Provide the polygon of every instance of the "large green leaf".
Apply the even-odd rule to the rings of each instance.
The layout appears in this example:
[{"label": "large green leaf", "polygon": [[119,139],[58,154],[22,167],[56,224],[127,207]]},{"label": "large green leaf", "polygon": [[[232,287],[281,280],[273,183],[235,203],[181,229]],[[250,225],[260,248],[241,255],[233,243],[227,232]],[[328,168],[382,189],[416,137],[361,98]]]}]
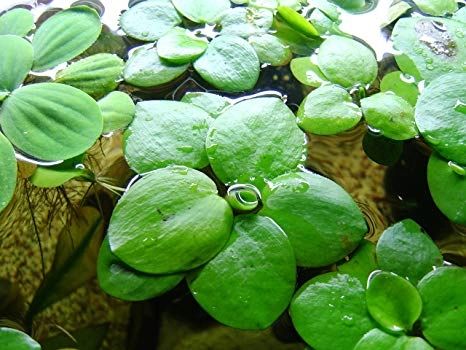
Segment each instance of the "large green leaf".
[{"label": "large green leaf", "polygon": [[61,350],[67,349],[88,350],[100,350],[108,330],[109,326],[108,324],[102,324],[100,325],[96,325],[72,331],[68,334],[62,333],[47,339],[41,341],[42,350]]},{"label": "large green leaf", "polygon": [[415,116],[416,124],[425,140],[441,155],[445,158],[462,164],[466,164],[466,125],[465,121],[466,111],[466,89],[464,89],[464,82],[466,79],[466,73],[451,73],[442,76],[431,82],[425,89],[419,98],[416,107]]},{"label": "large green leaf", "polygon": [[378,266],[376,258],[376,250],[375,244],[367,240],[363,240],[355,252],[351,255],[349,260],[337,266],[337,270],[342,273],[350,275],[359,279],[362,285],[366,285],[369,275],[374,271],[378,269]]},{"label": "large green leaf", "polygon": [[305,151],[304,134],[295,123],[295,117],[289,108],[279,98],[264,97],[242,101],[229,108],[213,122],[207,136],[206,145],[207,154],[211,165],[218,178],[225,183],[252,183],[259,187],[263,187],[265,181],[296,168],[301,161]]},{"label": "large green leaf", "polygon": [[295,288],[296,276],[296,266],[292,248],[285,234],[270,218],[253,215],[236,217],[230,240],[218,255],[204,266],[188,275],[188,283],[194,297],[208,313],[220,322],[229,326],[242,329],[263,329],[270,326],[288,306]]},{"label": "large green leaf", "polygon": [[229,92],[238,92],[252,89],[255,85],[259,77],[260,69],[260,64],[259,59],[253,47],[245,40],[237,36],[227,35],[222,35],[211,41],[205,53],[198,59],[194,63],[194,67],[201,77],[216,88]]},{"label": "large green leaf", "polygon": [[102,27],[98,13],[93,9],[86,6],[75,6],[57,13],[44,22],[36,31],[32,41],[32,45],[34,49],[34,61],[33,70],[38,71],[43,71],[56,66],[77,56],[83,52],[88,48],[96,41],[100,34]]},{"label": "large green leaf", "polygon": [[460,350],[466,348],[466,339],[463,332],[466,328],[466,295],[464,292],[466,289],[466,269],[459,267],[441,267],[429,273],[422,279],[418,285],[418,289],[423,302],[423,311],[421,317],[421,327],[424,335],[430,343],[439,348],[447,350]]},{"label": "large green leaf", "polygon": [[21,85],[31,69],[33,60],[33,50],[31,44],[26,40],[14,35],[0,35],[0,93],[5,92],[10,92],[17,88]]},{"label": "large green leaf", "polygon": [[12,198],[14,194],[16,185],[17,171],[17,166],[14,149],[9,141],[0,133],[0,201],[0,213],[8,205]]},{"label": "large green leaf", "polygon": [[426,350],[434,350],[424,339],[418,337],[414,337],[402,336],[398,337],[394,335],[386,333],[379,329],[375,328],[364,335],[354,348],[354,350]]},{"label": "large green leaf", "polygon": [[139,173],[143,173],[170,165],[181,165],[201,169],[209,164],[205,147],[205,140],[212,118],[203,110],[191,104],[175,101],[144,101],[137,104],[135,117],[125,135],[124,153],[130,167]]},{"label": "large green leaf", "polygon": [[207,41],[197,37],[190,31],[186,29],[178,27],[175,27],[160,38],[157,42],[157,52],[160,57],[170,62],[177,64],[181,64],[188,63],[197,58],[204,53],[208,46]]},{"label": "large green leaf", "polygon": [[192,21],[198,23],[213,23],[217,21],[222,13],[230,8],[230,0],[172,0],[173,4],[180,13]]},{"label": "large green leaf", "polygon": [[288,236],[295,251],[298,266],[315,267],[329,265],[343,258],[355,249],[363,238],[367,230],[363,215],[349,194],[342,188],[332,181],[319,175],[307,172],[297,172],[283,175],[271,180],[263,192],[263,207],[260,213],[270,217],[279,224]]},{"label": "large green leaf", "polygon": [[315,277],[302,286],[295,295],[291,303],[290,313],[294,326],[301,337],[315,349],[323,350],[352,349],[363,335],[376,326],[366,311],[365,289],[358,279],[345,274],[331,272]]},{"label": "large green leaf", "polygon": [[163,274],[190,270],[203,264],[215,256],[228,240],[233,219],[232,212],[226,201],[218,196],[215,183],[202,173],[192,169],[180,166],[173,166],[152,171],[133,185],[119,201],[113,213],[108,232],[112,252],[125,263],[142,272]]},{"label": "large green leaf", "polygon": [[4,13],[0,18],[0,35],[5,35],[9,34],[24,37],[35,27],[33,14],[29,11],[25,9],[21,8],[15,8]]},{"label": "large green leaf", "polygon": [[101,111],[103,122],[103,133],[113,132],[113,131],[126,128],[130,124],[134,117],[135,113],[135,106],[131,97],[126,93],[119,91],[114,91],[98,101],[98,105]]},{"label": "large green leaf", "polygon": [[418,7],[421,11],[427,14],[435,16],[444,16],[445,14],[449,14],[453,13],[458,10],[458,5],[456,0],[414,0],[414,2]]},{"label": "large green leaf", "polygon": [[36,341],[26,334],[18,330],[4,327],[0,327],[0,348],[3,350],[41,350],[41,347]]},{"label": "large green leaf", "polygon": [[41,159],[50,161],[67,159],[83,153],[92,146],[102,132],[103,123],[101,113],[97,104],[90,96],[79,90],[70,86],[54,83],[40,83],[25,86],[14,91],[3,104],[0,111],[0,125],[4,133],[15,146],[28,154]]},{"label": "large green leaf", "polygon": [[187,92],[180,101],[184,102],[189,103],[202,109],[209,113],[211,117],[216,118],[227,109],[231,105],[231,101],[225,97],[216,94],[205,92]]}]

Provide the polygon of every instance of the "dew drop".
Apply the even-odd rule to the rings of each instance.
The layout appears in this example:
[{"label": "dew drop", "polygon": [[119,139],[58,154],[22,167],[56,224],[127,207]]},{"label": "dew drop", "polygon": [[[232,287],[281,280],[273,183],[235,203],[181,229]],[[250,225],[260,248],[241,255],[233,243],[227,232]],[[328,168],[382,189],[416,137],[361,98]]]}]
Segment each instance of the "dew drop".
[{"label": "dew drop", "polygon": [[77,169],[84,170],[85,169],[85,165],[83,164],[78,164],[74,167]]},{"label": "dew drop", "polygon": [[400,80],[406,83],[411,84],[415,83],[415,78],[412,76],[408,74],[404,73],[400,73]]}]

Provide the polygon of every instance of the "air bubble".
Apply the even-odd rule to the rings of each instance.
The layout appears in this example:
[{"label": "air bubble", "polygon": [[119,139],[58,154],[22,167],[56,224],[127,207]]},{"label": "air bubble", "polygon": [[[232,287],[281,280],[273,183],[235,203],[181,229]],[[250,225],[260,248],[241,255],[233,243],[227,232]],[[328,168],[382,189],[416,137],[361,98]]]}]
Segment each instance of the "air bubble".
[{"label": "air bubble", "polygon": [[466,174],[466,169],[463,167],[459,165],[452,161],[450,161],[449,160],[448,165],[452,171],[461,176],[465,176]]}]

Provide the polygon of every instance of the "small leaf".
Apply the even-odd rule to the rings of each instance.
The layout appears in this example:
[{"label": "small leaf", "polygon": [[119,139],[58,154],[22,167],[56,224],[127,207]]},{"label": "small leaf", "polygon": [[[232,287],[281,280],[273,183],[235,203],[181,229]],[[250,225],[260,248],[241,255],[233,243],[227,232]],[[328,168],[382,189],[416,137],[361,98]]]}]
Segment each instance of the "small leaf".
[{"label": "small leaf", "polygon": [[120,18],[120,24],[124,32],[129,36],[136,39],[144,41],[154,41],[160,38],[172,28],[181,23],[182,19],[172,4],[171,0],[161,0],[157,1],[143,1],[133,6],[127,11],[122,14]]},{"label": "small leaf", "polygon": [[216,88],[229,92],[239,92],[252,89],[255,85],[259,77],[260,69],[260,64],[258,56],[252,46],[245,40],[239,37],[230,35],[222,35],[212,40],[209,45],[205,53],[199,59],[194,62],[194,67],[201,77]]},{"label": "small leaf", "polygon": [[32,43],[34,51],[34,60],[33,71],[43,71],[56,66],[77,56],[83,52],[88,48],[96,41],[100,34],[102,27],[98,13],[93,9],[86,6],[75,6],[59,12],[48,19],[37,29],[33,38]]},{"label": "small leaf", "polygon": [[41,342],[42,350],[74,349],[85,350],[100,350],[109,327],[108,323],[107,324],[95,325],[86,328],[82,328],[71,332],[70,333],[74,340],[66,334],[62,333],[44,340]]},{"label": "small leaf", "polygon": [[3,327],[0,327],[0,348],[3,350],[41,350],[41,346],[34,340],[25,333],[15,329]]},{"label": "small leaf", "polygon": [[366,5],[366,0],[329,0],[344,9],[349,11],[353,11],[358,10],[362,8]]},{"label": "small leaf", "polygon": [[338,28],[339,23],[335,21],[328,17],[325,13],[318,9],[314,9],[308,19],[311,23],[316,29],[320,33],[325,33],[326,35],[330,34],[343,35],[345,34]]},{"label": "small leaf", "polygon": [[108,232],[112,252],[125,263],[141,272],[163,274],[186,271],[198,267],[213,258],[227,242],[231,229],[233,218],[232,212],[226,201],[218,196],[215,183],[204,174],[189,168],[177,166],[156,170],[146,175],[132,186],[119,201],[113,213]]},{"label": "small leaf", "polygon": [[26,36],[31,30],[35,28],[34,22],[34,18],[31,12],[25,9],[21,8],[17,8],[10,10],[0,16],[0,35],[16,35],[22,37]]},{"label": "small leaf", "polygon": [[34,186],[42,188],[52,188],[60,186],[69,181],[73,179],[83,178],[91,181],[91,176],[88,170],[76,168],[73,167],[68,169],[60,167],[42,167],[38,166],[30,179],[31,182]]},{"label": "small leaf", "polygon": [[318,87],[327,82],[326,78],[320,70],[318,66],[313,63],[309,57],[299,57],[291,60],[290,64],[290,68],[292,73],[297,80],[303,84],[314,87]]},{"label": "small leaf", "polygon": [[302,286],[295,295],[290,305],[290,313],[294,326],[301,337],[311,346],[316,349],[328,350],[335,349],[352,349],[363,335],[376,326],[366,311],[365,292],[364,288],[357,278],[348,275],[333,272],[323,274],[313,278]]},{"label": "small leaf", "polygon": [[411,330],[414,323],[421,315],[422,307],[422,301],[420,296],[415,287],[406,280],[392,273],[386,272],[377,272],[369,278],[368,287],[366,293],[367,308],[373,319],[386,329],[393,332],[407,331]]},{"label": "small leaf", "polygon": [[274,35],[288,45],[293,53],[303,56],[310,56],[319,46],[323,41],[323,39],[319,37],[313,37],[305,36],[289,26],[289,25],[282,21],[277,20],[277,18],[274,18],[273,25]]},{"label": "small leaf", "polygon": [[29,42],[15,35],[0,35],[0,91],[10,92],[17,88],[21,85],[28,74],[32,66],[33,56],[33,49]]},{"label": "small leaf", "polygon": [[13,197],[15,190],[16,186],[17,170],[17,165],[14,148],[8,140],[1,132],[0,134],[0,202],[0,212],[5,209]]},{"label": "small leaf", "polygon": [[282,230],[270,218],[254,215],[238,216],[235,221],[230,239],[220,253],[205,265],[189,274],[187,280],[193,296],[210,315],[220,322],[232,327],[251,330],[256,329],[263,329],[270,326],[288,306],[294,291],[296,279],[296,266],[292,248]]},{"label": "small leaf", "polygon": [[177,64],[181,64],[188,63],[194,60],[204,53],[208,46],[207,42],[197,37],[188,30],[178,27],[176,27],[168,32],[157,41],[157,52],[160,57],[170,62]]},{"label": "small leaf", "polygon": [[305,18],[300,14],[293,9],[285,6],[278,6],[278,13],[284,21],[285,23],[298,32],[304,35],[313,37],[315,36],[319,36],[319,33],[313,25]]},{"label": "small leaf", "polygon": [[180,101],[184,102],[189,103],[202,109],[209,113],[212,118],[216,118],[228,108],[231,104],[230,100],[222,96],[210,93],[204,92],[187,92]]},{"label": "small leaf", "polygon": [[297,114],[298,125],[307,132],[322,135],[334,135],[348,130],[356,126],[362,117],[362,113],[359,107],[353,103],[350,94],[344,89],[337,85],[323,85],[307,95],[301,104]]},{"label": "small leaf", "polygon": [[337,266],[337,271],[355,277],[359,279],[362,285],[366,284],[369,276],[373,271],[378,269],[378,265],[376,259],[375,248],[375,244],[367,240],[363,240],[355,252],[350,257],[349,261],[343,263]]},{"label": "small leaf", "polygon": [[372,350],[376,349],[383,350],[394,350],[398,349],[409,350],[434,350],[424,339],[418,337],[414,337],[402,336],[398,337],[375,328],[364,335],[354,348],[354,350]]},{"label": "small leaf", "polygon": [[240,7],[236,7],[228,10],[221,16],[220,21],[222,35],[228,34],[242,37],[246,39],[253,35],[265,34],[271,28],[273,21],[273,13],[269,10],[261,8]]},{"label": "small leaf", "polygon": [[230,1],[226,0],[172,0],[173,4],[180,13],[192,21],[198,23],[215,23],[219,18],[222,13],[230,8]]},{"label": "small leaf", "polygon": [[133,101],[129,95],[123,92],[118,91],[114,91],[109,94],[97,102],[102,114],[103,120],[103,133],[107,133],[126,128],[130,124],[134,117],[135,113],[135,106]]},{"label": "small leaf", "polygon": [[39,83],[25,86],[14,91],[3,104],[0,113],[0,124],[4,133],[15,146],[28,154],[41,159],[50,161],[68,159],[83,153],[90,148],[101,134],[103,121],[98,105],[90,96],[79,90],[70,86],[54,83]]},{"label": "small leaf", "polygon": [[418,7],[421,11],[429,15],[436,16],[443,16],[447,14],[451,14],[458,10],[458,5],[456,0],[414,0],[414,2]]},{"label": "small leaf", "polygon": [[112,91],[119,85],[118,81],[121,77],[124,63],[118,56],[112,54],[102,53],[84,58],[72,64],[57,74],[55,82],[69,85],[79,89],[94,97],[99,98]]},{"label": "small leaf", "polygon": [[127,61],[123,73],[125,81],[135,86],[144,87],[154,87],[171,81],[183,74],[188,68],[189,64],[179,65],[172,64],[158,56],[156,48],[152,44],[139,47]]},{"label": "small leaf", "polygon": [[387,14],[386,18],[380,26],[382,28],[384,28],[396,20],[413,7],[405,1],[398,1],[400,2],[393,3],[390,7]]},{"label": "small leaf", "polygon": [[390,91],[401,97],[413,106],[415,106],[419,95],[419,90],[416,84],[415,78],[409,75],[403,73],[399,71],[395,71],[389,73],[384,76],[380,84],[380,90],[383,92],[388,92]]},{"label": "small leaf", "polygon": [[421,326],[423,334],[431,344],[438,348],[445,349],[459,350],[466,348],[466,339],[464,336],[464,329],[466,329],[466,295],[463,290],[466,290],[466,269],[459,267],[441,267],[429,273],[419,282],[418,289],[423,301],[423,311],[421,317]]},{"label": "small leaf", "polygon": [[384,136],[379,133],[375,133],[368,131],[364,136],[362,143],[363,148],[366,155],[373,161],[379,164],[386,166],[392,166],[396,164],[403,154],[404,146],[404,142],[391,139]]},{"label": "small leaf", "polygon": [[281,40],[274,36],[269,34],[264,34],[262,35],[256,35],[249,37],[248,41],[252,46],[255,50],[259,58],[260,63],[275,66],[280,66],[285,65],[289,63],[292,57],[292,53],[288,46],[284,44]]},{"label": "small leaf", "polygon": [[173,101],[143,101],[136,104],[136,111],[134,120],[125,134],[124,153],[130,167],[139,173],[147,172],[159,168],[163,168],[169,165],[182,165],[199,169],[206,167],[209,163],[205,147],[205,140],[212,120],[208,113],[197,107],[183,102]]},{"label": "small leaf", "polygon": [[366,121],[368,125],[377,130],[384,136],[396,140],[406,140],[415,137],[418,133],[414,119],[414,108],[404,99],[392,93],[387,93],[381,92],[361,100],[361,107]]}]

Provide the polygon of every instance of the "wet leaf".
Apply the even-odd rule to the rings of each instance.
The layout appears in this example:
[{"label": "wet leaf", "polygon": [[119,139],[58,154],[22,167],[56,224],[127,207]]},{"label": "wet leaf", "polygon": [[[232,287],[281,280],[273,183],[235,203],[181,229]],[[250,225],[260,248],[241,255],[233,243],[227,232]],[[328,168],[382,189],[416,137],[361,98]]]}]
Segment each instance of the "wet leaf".
[{"label": "wet leaf", "polygon": [[324,350],[345,349],[352,349],[363,335],[376,326],[366,311],[365,290],[357,278],[348,275],[331,272],[315,277],[302,286],[295,295],[291,303],[290,313],[294,326],[301,337],[313,348]]},{"label": "wet leaf", "polygon": [[378,69],[375,57],[372,51],[362,44],[354,40],[345,37],[333,35],[326,39],[320,47],[318,55],[318,65],[321,70],[327,79],[346,88],[361,84],[364,85],[370,84],[376,79]]},{"label": "wet leaf", "polygon": [[204,92],[187,92],[180,101],[184,102],[189,103],[202,109],[209,113],[211,117],[216,118],[228,108],[232,103],[226,98],[222,96],[210,93]]},{"label": "wet leaf", "polygon": [[273,19],[273,13],[269,10],[260,8],[236,7],[237,8],[232,8],[225,12],[220,19],[221,31],[222,35],[228,34],[242,37],[246,39],[253,35],[266,34],[272,25]]},{"label": "wet leaf", "polygon": [[396,164],[401,157],[403,153],[404,147],[404,143],[401,141],[394,140],[383,136],[383,135],[375,133],[368,131],[364,136],[362,143],[363,148],[366,155],[373,161],[379,164],[386,166],[392,166]]},{"label": "wet leaf", "polygon": [[107,133],[126,128],[130,124],[134,117],[135,113],[135,106],[133,101],[129,95],[123,92],[117,91],[113,91],[97,102],[102,114],[103,122],[103,133]]},{"label": "wet leaf", "polygon": [[327,81],[325,77],[317,65],[313,63],[309,57],[299,57],[291,60],[290,64],[290,68],[294,76],[297,80],[303,84],[314,87],[318,87]]},{"label": "wet leaf", "polygon": [[361,109],[357,105],[353,103],[350,94],[344,89],[337,85],[323,85],[307,95],[301,104],[297,114],[298,125],[307,132],[322,135],[330,135],[337,134],[350,129],[356,126],[362,117]]},{"label": "wet leaf", "polygon": [[[6,137],[17,147],[28,154],[41,159],[50,161],[68,159],[83,153],[94,144],[101,133],[103,123],[101,113],[97,104],[90,96],[79,90],[70,86],[54,83],[39,83],[25,86],[14,91],[3,104],[0,113],[0,125]],[[68,113],[61,113],[64,109]]]},{"label": "wet leaf", "polygon": [[209,163],[205,148],[205,141],[212,119],[205,111],[191,104],[175,101],[143,101],[136,104],[136,111],[134,120],[125,134],[124,153],[130,167],[139,173],[143,173],[170,165],[182,165],[199,169],[206,167]]},{"label": "wet leaf", "polygon": [[413,0],[414,2],[421,11],[427,14],[434,16],[443,16],[447,14],[450,14],[458,10],[458,6],[456,0]]},{"label": "wet leaf", "polygon": [[414,119],[414,108],[404,99],[392,93],[386,92],[381,92],[361,100],[361,107],[366,121],[368,125],[377,130],[384,136],[396,140],[406,140],[415,137],[418,133]]},{"label": "wet leaf", "polygon": [[205,53],[199,59],[194,62],[194,67],[201,77],[216,88],[229,92],[238,92],[252,89],[255,85],[258,79],[260,71],[260,65],[258,56],[252,46],[245,40],[237,36],[227,35],[222,35],[211,41]]},{"label": "wet leaf", "polygon": [[304,134],[295,123],[295,116],[279,98],[263,97],[239,102],[228,109],[212,123],[206,140],[206,148],[208,157],[213,170],[218,178],[225,183],[250,183],[259,188],[263,187],[265,180],[270,179],[289,171],[293,170],[298,166],[305,151]]},{"label": "wet leaf", "polygon": [[404,99],[413,106],[415,106],[419,95],[419,90],[416,84],[415,78],[411,76],[405,74],[400,71],[395,71],[385,75],[382,80],[380,84],[380,90],[383,92],[388,92],[390,91]]},{"label": "wet leaf", "polygon": [[466,73],[450,73],[436,79],[427,86],[419,98],[416,107],[415,116],[416,124],[427,143],[445,158],[461,164],[466,164],[466,125],[465,121],[466,89],[464,89],[464,82],[466,78]]},{"label": "wet leaf", "polygon": [[41,346],[33,339],[25,333],[15,329],[3,327],[0,327],[0,348],[3,350],[41,350]]},{"label": "wet leaf", "polygon": [[0,212],[5,209],[13,197],[15,190],[16,186],[17,170],[17,165],[14,148],[8,140],[1,132],[0,134],[0,202]]},{"label": "wet leaf", "polygon": [[353,200],[347,192],[333,181],[316,174],[305,172],[282,175],[270,181],[263,192],[263,207],[260,213],[272,218],[287,234],[294,249],[298,266],[317,267],[329,265],[343,258],[355,249],[363,238],[367,230],[363,215]]},{"label": "wet leaf", "polygon": [[33,58],[33,49],[29,42],[15,35],[0,35],[0,92],[5,92],[7,94],[17,88],[21,85],[31,69]]},{"label": "wet leaf", "polygon": [[280,15],[282,20],[289,26],[298,32],[304,35],[313,37],[315,36],[319,36],[319,33],[313,25],[305,18],[300,14],[291,8],[284,6],[279,6],[277,10],[279,15]]},{"label": "wet leaf", "polygon": [[461,225],[466,225],[466,167],[444,159],[435,152],[430,157],[427,170],[427,176],[429,189],[435,203],[442,213],[448,217],[452,221]]},{"label": "wet leaf", "polygon": [[363,240],[355,252],[351,256],[349,260],[337,266],[338,272],[350,275],[359,279],[362,285],[366,285],[368,277],[373,271],[378,269],[378,265],[376,259],[375,248],[375,244],[367,240]]},{"label": "wet leaf", "polygon": [[160,57],[176,64],[181,64],[188,63],[197,58],[204,53],[208,46],[208,43],[204,40],[198,38],[188,30],[178,27],[176,27],[168,32],[157,41],[157,52]]},{"label": "wet leaf", "polygon": [[172,4],[172,2],[168,0],[159,0],[157,1],[143,1],[131,7],[128,11],[124,12],[120,18],[120,24],[124,32],[129,36],[136,39],[144,41],[154,41],[160,38],[172,28],[181,23],[182,19]]},{"label": "wet leaf", "polygon": [[466,348],[466,339],[464,336],[464,329],[466,329],[466,295],[463,290],[466,290],[466,269],[459,267],[441,267],[431,272],[422,279],[418,285],[418,289],[423,301],[423,311],[421,317],[421,327],[424,335],[430,343],[436,347],[444,349],[458,350]]},{"label": "wet leaf", "polygon": [[86,328],[82,328],[71,332],[70,333],[76,341],[76,342],[67,335],[63,333],[57,335],[49,338],[41,342],[42,350],[57,350],[74,349],[76,348],[80,350],[100,350],[109,327],[108,323],[107,324],[95,325]]},{"label": "wet leaf", "polygon": [[375,275],[371,276],[367,286],[366,297],[367,307],[370,314],[383,328],[393,332],[407,331],[411,330],[414,323],[421,315],[422,307],[422,301],[420,296],[415,287],[405,279],[389,272],[376,272]]},{"label": "wet leaf", "polygon": [[33,71],[43,71],[56,66],[77,56],[83,52],[88,48],[96,41],[100,34],[102,27],[98,13],[94,10],[86,6],[75,6],[59,12],[48,19],[37,29],[33,38],[32,43],[34,51],[34,60]]},{"label": "wet leaf", "polygon": [[192,21],[198,23],[214,23],[218,20],[222,13],[230,8],[230,0],[172,0],[173,4],[180,13]]},{"label": "wet leaf", "polygon": [[296,279],[296,266],[292,248],[285,234],[270,218],[254,215],[238,216],[235,221],[230,239],[226,245],[218,255],[204,266],[188,275],[188,283],[193,296],[210,315],[220,322],[232,327],[251,330],[268,328],[287,307],[294,292]]},{"label": "wet leaf", "polygon": [[185,167],[175,166],[153,171],[134,184],[119,201],[113,213],[108,232],[112,252],[126,264],[142,272],[164,274],[190,270],[205,263],[214,257],[228,240],[233,219],[232,212],[226,201],[218,196],[215,183],[202,173]]},{"label": "wet leaf", "polygon": [[189,64],[178,65],[172,64],[158,56],[156,48],[151,44],[136,49],[132,56],[127,61],[123,73],[125,81],[135,86],[144,87],[151,87],[161,85],[171,81],[183,74],[188,68]]},{"label": "wet leaf", "polygon": [[99,98],[112,91],[119,85],[119,80],[122,74],[124,64],[123,60],[114,54],[102,53],[84,58],[72,64],[59,72],[56,77],[55,82],[69,85],[79,89],[94,97]]},{"label": "wet leaf", "polygon": [[111,251],[107,236],[100,249],[97,265],[97,276],[99,284],[103,291],[112,296],[127,301],[140,301],[152,298],[161,295],[175,287],[184,278],[184,274],[162,275],[156,275],[146,274],[135,270],[122,263]]},{"label": "wet leaf", "polygon": [[34,18],[31,12],[25,9],[21,8],[17,8],[10,10],[0,16],[0,35],[16,35],[22,37],[26,36],[31,30],[35,28],[34,22]]},{"label": "wet leaf", "polygon": [[260,63],[268,65],[276,66],[280,66],[285,65],[289,63],[292,57],[292,53],[288,46],[284,44],[281,40],[274,36],[269,34],[265,34],[261,35],[256,35],[249,37],[248,41],[252,46],[255,50],[259,58]]},{"label": "wet leaf", "polygon": [[354,350],[372,350],[376,349],[385,350],[395,350],[399,349],[408,350],[434,350],[424,339],[418,337],[414,337],[402,336],[398,337],[375,328],[369,332],[364,335],[354,348]]},{"label": "wet leaf", "polygon": [[393,272],[400,276],[408,278],[413,284],[417,284],[420,279],[434,267],[442,265],[443,259],[439,250],[432,240],[422,229],[417,223],[410,219],[406,219],[391,226],[384,231],[378,242],[376,251],[378,264],[382,270]]}]

